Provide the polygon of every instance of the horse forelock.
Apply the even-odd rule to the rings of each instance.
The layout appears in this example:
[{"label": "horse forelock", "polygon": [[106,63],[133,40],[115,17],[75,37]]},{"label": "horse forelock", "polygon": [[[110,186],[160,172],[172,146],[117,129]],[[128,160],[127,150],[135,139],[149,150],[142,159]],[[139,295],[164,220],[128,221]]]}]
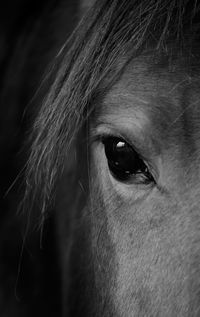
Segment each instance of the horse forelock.
[{"label": "horse forelock", "polygon": [[98,93],[105,90],[115,82],[126,65],[131,59],[149,51],[159,55],[165,54],[169,56],[192,45],[192,41],[197,43],[200,35],[198,22],[200,2],[196,0],[144,0],[140,1],[118,0],[104,0],[95,2],[55,59],[52,73],[55,79],[36,119],[31,138],[32,145],[26,173],[27,185],[25,197],[25,202],[30,206],[37,199],[40,211],[44,214],[51,197],[57,179],[61,172],[64,165],[64,161],[80,128],[89,116],[92,110],[92,101]]}]

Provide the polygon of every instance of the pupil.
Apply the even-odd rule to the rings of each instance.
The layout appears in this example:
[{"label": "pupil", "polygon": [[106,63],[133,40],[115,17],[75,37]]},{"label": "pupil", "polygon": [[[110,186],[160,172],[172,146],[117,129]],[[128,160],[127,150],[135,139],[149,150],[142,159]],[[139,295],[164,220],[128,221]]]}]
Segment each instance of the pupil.
[{"label": "pupil", "polygon": [[123,140],[119,138],[113,137],[108,137],[103,141],[105,148],[105,152],[107,159],[109,168],[113,176],[117,179],[121,181],[128,181],[132,177],[138,174],[143,174],[147,175],[148,171],[147,167],[139,156],[136,152],[128,143]]}]

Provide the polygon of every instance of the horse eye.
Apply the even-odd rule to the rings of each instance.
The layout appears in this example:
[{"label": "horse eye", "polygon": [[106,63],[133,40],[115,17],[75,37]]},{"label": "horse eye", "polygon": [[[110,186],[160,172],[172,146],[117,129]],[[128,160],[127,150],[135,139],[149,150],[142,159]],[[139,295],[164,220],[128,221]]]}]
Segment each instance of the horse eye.
[{"label": "horse eye", "polygon": [[105,149],[105,153],[107,160],[109,169],[114,178],[122,182],[127,182],[134,181],[138,183],[150,183],[154,180],[147,167],[143,161],[137,153],[132,147],[132,146],[122,139],[115,137],[106,137],[103,142]]}]

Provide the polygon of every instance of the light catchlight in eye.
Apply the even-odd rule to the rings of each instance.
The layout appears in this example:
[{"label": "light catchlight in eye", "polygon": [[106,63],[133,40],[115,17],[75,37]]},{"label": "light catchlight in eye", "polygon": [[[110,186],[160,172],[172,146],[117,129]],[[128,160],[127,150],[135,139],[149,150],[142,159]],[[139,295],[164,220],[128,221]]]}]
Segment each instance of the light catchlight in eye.
[{"label": "light catchlight in eye", "polygon": [[130,183],[137,183],[148,184],[155,181],[143,159],[141,157],[130,144],[123,139],[119,137],[113,136],[102,136],[102,143],[104,144],[105,154],[110,172],[115,179],[121,182]]}]

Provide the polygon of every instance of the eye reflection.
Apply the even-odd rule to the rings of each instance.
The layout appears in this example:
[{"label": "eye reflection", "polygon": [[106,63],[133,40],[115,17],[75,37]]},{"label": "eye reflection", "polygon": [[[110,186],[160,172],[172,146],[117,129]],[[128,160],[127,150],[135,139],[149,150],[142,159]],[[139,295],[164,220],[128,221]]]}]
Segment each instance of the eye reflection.
[{"label": "eye reflection", "polygon": [[107,159],[109,169],[114,178],[119,181],[123,182],[127,182],[148,183],[154,181],[152,176],[149,171],[146,165],[137,152],[133,148],[131,145],[124,140],[120,138],[112,136],[107,136],[109,137],[104,137],[103,142],[105,150],[105,154]]}]

